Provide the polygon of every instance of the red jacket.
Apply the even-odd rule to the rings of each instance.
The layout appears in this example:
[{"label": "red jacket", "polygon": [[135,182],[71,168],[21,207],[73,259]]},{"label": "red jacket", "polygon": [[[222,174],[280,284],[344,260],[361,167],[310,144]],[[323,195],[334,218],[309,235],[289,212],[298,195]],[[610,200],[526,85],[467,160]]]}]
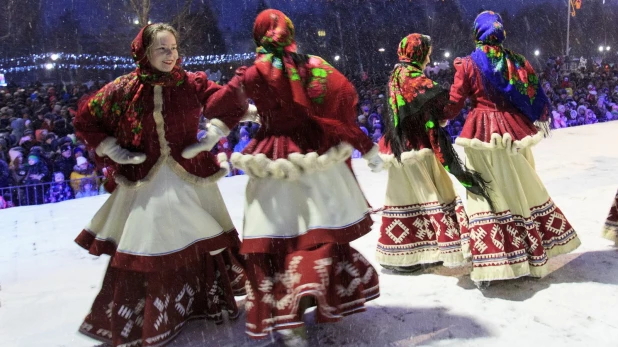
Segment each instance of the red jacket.
[{"label": "red jacket", "polygon": [[[185,159],[180,155],[186,147],[197,142],[198,122],[203,109],[207,118],[212,119],[217,118],[224,122],[233,123],[243,115],[246,109],[246,103],[236,97],[227,97],[238,89],[232,83],[225,87],[220,86],[208,80],[204,72],[194,73],[187,72],[185,83],[175,87],[155,87],[151,85],[144,85],[143,96],[142,140],[137,148],[132,146],[133,135],[130,128],[118,121],[123,116],[108,115],[98,118],[91,113],[87,102],[82,103],[74,121],[77,136],[85,141],[89,147],[95,148],[107,137],[116,137],[119,145],[132,151],[144,153],[148,157],[144,163],[137,165],[116,165],[116,173],[123,176],[130,181],[135,182],[145,179],[161,156],[161,142],[157,131],[154,113],[155,107],[155,98],[161,98],[163,106],[161,111],[165,139],[169,148],[168,164],[182,176],[197,176],[193,179],[210,177],[221,170],[215,156],[209,152],[203,152],[191,159]],[[223,98],[229,101],[222,103],[216,101]],[[217,103],[217,107],[211,106]]]},{"label": "red jacket", "polygon": [[[326,95],[323,104],[328,105],[337,105],[332,109],[328,109],[315,105],[313,116],[309,116],[306,110],[294,103],[290,89],[279,95],[274,95],[267,83],[261,76],[255,66],[238,68],[237,74],[230,83],[232,88],[236,88],[242,84],[245,95],[253,100],[259,112],[262,125],[253,139],[244,150],[243,154],[255,154],[262,153],[271,159],[287,158],[289,153],[301,153],[316,152],[322,154],[332,147],[336,146],[343,142],[348,143],[364,154],[370,151],[373,146],[371,139],[361,131],[355,122],[358,100],[356,90],[348,80],[337,71],[332,72],[340,76],[335,78]],[[334,120],[345,126],[320,126],[317,122],[323,122],[327,125],[329,120]],[[224,122],[230,129],[238,122],[228,117]],[[233,97],[231,93],[227,97]]]},{"label": "red jacket", "polygon": [[[456,71],[455,78],[450,91],[450,103],[445,109],[445,116],[449,119],[455,118],[463,108],[466,99],[470,98],[472,109],[468,115],[457,143],[461,145],[470,145],[472,140],[477,140],[493,147],[497,137],[504,139],[506,135],[511,141],[521,141],[539,132],[529,119],[508,102],[499,96],[490,98],[485,90],[481,74],[469,56],[455,59],[454,66]],[[518,143],[519,148],[522,145]]]}]

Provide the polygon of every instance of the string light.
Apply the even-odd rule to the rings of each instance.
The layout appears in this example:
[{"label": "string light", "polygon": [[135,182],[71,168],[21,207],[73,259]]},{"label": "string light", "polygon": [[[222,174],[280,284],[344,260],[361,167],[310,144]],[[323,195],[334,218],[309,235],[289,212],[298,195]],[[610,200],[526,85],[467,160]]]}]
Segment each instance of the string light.
[{"label": "string light", "polygon": [[[5,73],[24,72],[45,69],[49,70],[54,69],[64,70],[69,69],[102,70],[131,70],[135,68],[135,64],[132,58],[123,56],[113,56],[86,54],[50,53],[45,53],[21,57],[0,59],[0,73],[7,74]],[[248,61],[252,61],[255,57],[255,53],[239,53],[237,54],[206,55],[183,57],[183,66],[203,66]],[[47,67],[51,64],[51,68]]]}]

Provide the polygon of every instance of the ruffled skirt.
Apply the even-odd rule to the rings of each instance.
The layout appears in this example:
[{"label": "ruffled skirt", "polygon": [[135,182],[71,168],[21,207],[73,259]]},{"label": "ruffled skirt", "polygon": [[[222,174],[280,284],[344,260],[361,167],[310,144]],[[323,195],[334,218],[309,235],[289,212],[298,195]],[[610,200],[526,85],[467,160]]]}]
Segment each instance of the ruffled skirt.
[{"label": "ruffled skirt", "polygon": [[382,155],[388,170],[388,179],[385,203],[376,254],[376,259],[380,264],[392,266],[407,266],[440,262],[449,267],[464,265],[470,257],[469,242],[468,219],[461,201],[457,195],[450,177],[431,150],[426,149],[419,151],[411,151],[402,154],[402,165],[391,155]]},{"label": "ruffled skirt", "polygon": [[478,109],[474,108],[469,114],[466,120],[461,133],[456,140],[456,144],[480,150],[503,149],[509,154],[516,154],[519,149],[530,147],[538,143],[545,137],[545,133],[539,129],[523,115],[514,113],[492,110]]},{"label": "ruffled skirt", "polygon": [[216,184],[194,186],[179,178],[171,169],[164,165],[145,183],[135,186],[119,185],[87,226],[76,239],[77,243],[95,255],[107,254],[111,257],[101,290],[80,329],[82,333],[115,346],[161,346],[173,339],[190,319],[207,317],[220,322],[225,311],[231,319],[239,314],[233,295],[243,295],[245,278],[243,267],[238,258],[239,240]]},{"label": "ruffled skirt", "polygon": [[294,328],[302,325],[301,298],[310,297],[316,307],[316,321],[321,322],[339,321],[343,316],[364,310],[364,303],[379,296],[377,272],[364,257],[347,244],[368,233],[373,223],[369,214],[370,208],[353,174],[348,161],[352,151],[352,147],[344,143],[321,154],[314,152],[304,153],[287,137],[263,139],[259,148],[251,147],[252,154],[236,154],[232,158],[233,165],[240,168],[250,176],[246,192],[245,215],[241,253],[246,255],[245,261],[248,277],[246,285],[247,295],[247,334],[254,338],[263,338],[274,330]]},{"label": "ruffled skirt", "polygon": [[549,271],[547,263],[548,258],[573,251],[581,244],[575,231],[564,215],[551,199],[535,170],[535,165],[531,150],[527,148],[521,149],[518,154],[510,155],[503,149],[485,151],[472,148],[465,148],[468,167],[482,174],[483,178],[489,182],[490,194],[497,212],[492,212],[486,199],[468,192],[467,212],[469,217],[470,243],[473,267],[471,278],[476,281],[506,280],[523,276],[544,277]]}]

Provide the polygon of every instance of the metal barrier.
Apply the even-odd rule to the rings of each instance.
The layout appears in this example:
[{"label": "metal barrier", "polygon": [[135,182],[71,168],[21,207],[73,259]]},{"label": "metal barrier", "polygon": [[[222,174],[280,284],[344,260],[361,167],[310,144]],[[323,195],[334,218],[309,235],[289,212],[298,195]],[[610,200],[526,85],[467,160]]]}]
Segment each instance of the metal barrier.
[{"label": "metal barrier", "polygon": [[[99,176],[95,178],[91,177],[86,177],[76,180],[65,180],[61,183],[57,182],[49,182],[34,184],[4,187],[0,189],[0,195],[5,201],[9,207],[25,206],[40,205],[50,203],[58,202],[51,198],[50,190],[54,186],[62,184],[64,187],[68,187],[70,191],[70,197],[62,199],[61,201],[75,199],[77,194],[89,196],[99,195],[99,187],[103,184],[104,176]],[[91,191],[88,193],[81,191],[82,182],[83,180],[95,181]],[[81,190],[74,191],[71,183],[77,183]]]}]

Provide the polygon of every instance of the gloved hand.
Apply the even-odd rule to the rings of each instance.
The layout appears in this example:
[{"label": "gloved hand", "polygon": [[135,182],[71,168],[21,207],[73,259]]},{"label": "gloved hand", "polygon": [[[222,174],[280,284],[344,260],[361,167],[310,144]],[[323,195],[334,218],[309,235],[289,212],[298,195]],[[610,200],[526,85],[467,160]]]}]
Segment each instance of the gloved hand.
[{"label": "gloved hand", "polygon": [[380,171],[383,169],[384,163],[382,159],[379,154],[378,155],[377,153],[372,156],[368,158],[366,158],[368,165],[371,170],[371,171],[375,173]]},{"label": "gloved hand", "polygon": [[256,123],[261,124],[260,121],[258,111],[255,105],[249,104],[247,110],[240,122],[247,122],[247,121]]},{"label": "gloved hand", "polygon": [[207,131],[205,137],[201,139],[198,143],[191,145],[184,149],[182,153],[182,157],[186,159],[191,159],[198,155],[200,152],[209,151],[216,145],[220,138],[225,136],[224,132],[218,127],[210,123],[207,127]]},{"label": "gloved hand", "polygon": [[119,164],[134,164],[134,165],[143,163],[146,159],[146,155],[142,153],[132,152],[126,149],[119,146],[115,137],[108,137],[99,144],[96,148],[96,153],[101,157],[107,156],[108,157],[115,162]]}]

